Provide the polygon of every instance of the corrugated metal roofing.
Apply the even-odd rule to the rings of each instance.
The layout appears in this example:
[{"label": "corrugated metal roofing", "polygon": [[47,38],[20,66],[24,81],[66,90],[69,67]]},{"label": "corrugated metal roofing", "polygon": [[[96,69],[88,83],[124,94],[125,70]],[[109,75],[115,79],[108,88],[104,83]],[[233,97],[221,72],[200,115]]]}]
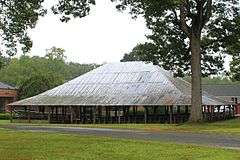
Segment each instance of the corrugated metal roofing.
[{"label": "corrugated metal roofing", "polygon": [[240,97],[240,85],[232,85],[224,84],[220,84],[218,85],[203,85],[203,90],[215,96],[219,96],[223,97],[225,96]]},{"label": "corrugated metal roofing", "polygon": [[15,90],[16,88],[5,83],[1,82],[0,83],[0,89],[6,89]]},{"label": "corrugated metal roofing", "polygon": [[[36,96],[13,103],[10,105],[22,105],[20,106],[29,105],[81,105],[153,105],[191,105],[191,84],[179,78],[174,78],[171,73],[157,66],[151,64],[147,64],[143,62],[120,62],[118,63],[112,63],[104,65],[72,80],[64,84],[43,93]],[[222,105],[224,102],[213,97],[204,92],[203,97],[203,104],[208,105]]]}]

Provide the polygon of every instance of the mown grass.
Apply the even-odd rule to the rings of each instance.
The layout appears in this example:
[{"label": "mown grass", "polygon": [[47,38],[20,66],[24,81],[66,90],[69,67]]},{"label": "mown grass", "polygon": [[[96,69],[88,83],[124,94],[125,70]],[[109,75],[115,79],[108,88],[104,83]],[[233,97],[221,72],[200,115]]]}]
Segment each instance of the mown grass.
[{"label": "mown grass", "polygon": [[0,125],[33,125],[48,126],[57,127],[55,126],[68,127],[75,127],[96,128],[105,128],[122,129],[141,130],[150,131],[161,132],[165,131],[176,132],[174,131],[181,132],[186,132],[203,133],[224,134],[229,134],[236,135],[240,136],[240,119],[231,119],[233,120],[229,120],[211,123],[207,123],[193,124],[189,123],[179,124],[171,124],[173,125],[167,124],[47,124],[46,120],[45,122],[39,121],[32,121],[32,123],[14,123],[10,124],[9,121],[6,121],[0,120]]},{"label": "mown grass", "polygon": [[24,132],[0,129],[0,160],[227,160],[240,160],[240,154],[239,150],[233,150],[209,147],[203,147],[185,144],[177,144],[162,142],[130,140],[108,138],[104,138],[88,136],[72,135],[68,134],[50,133]]}]

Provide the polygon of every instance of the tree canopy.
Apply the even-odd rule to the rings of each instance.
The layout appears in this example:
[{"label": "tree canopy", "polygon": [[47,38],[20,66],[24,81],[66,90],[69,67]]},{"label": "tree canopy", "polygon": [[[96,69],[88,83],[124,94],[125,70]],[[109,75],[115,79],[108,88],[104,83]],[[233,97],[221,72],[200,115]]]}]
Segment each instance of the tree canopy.
[{"label": "tree canopy", "polygon": [[[164,69],[173,71],[174,75],[179,77],[183,77],[191,74],[191,70],[190,59],[191,59],[190,52],[186,44],[180,42],[179,44],[178,42],[177,38],[176,43],[166,44],[168,46],[161,48],[163,46],[159,44],[156,44],[159,42],[147,42],[143,44],[139,44],[133,48],[131,52],[129,53],[124,54],[124,55],[121,61],[123,62],[128,61],[140,61],[151,62],[155,65],[158,65],[164,68]],[[202,73],[203,77],[220,73],[224,70],[223,66],[224,62],[224,55],[222,54],[217,54],[209,53],[205,51],[202,55]]]},{"label": "tree canopy", "polygon": [[[17,86],[19,89],[19,98],[25,98],[36,95],[50,89],[63,83],[74,78],[91,70],[99,65],[93,64],[81,64],[70,62],[69,64],[62,59],[58,59],[63,55],[61,51],[59,56],[56,55],[59,53],[53,52],[47,52],[46,57],[40,57],[36,56],[32,57],[23,55],[19,58],[15,58],[11,59],[9,63],[0,70],[0,81],[6,82],[13,85]],[[57,58],[49,59],[49,55],[54,54]],[[63,49],[58,48],[59,51]]]},{"label": "tree canopy", "polygon": [[[9,55],[14,55],[17,51],[18,45],[19,43],[22,48],[23,52],[28,52],[32,46],[32,43],[28,35],[27,30],[31,28],[34,28],[39,18],[39,16],[43,16],[46,12],[46,11],[42,6],[42,2],[45,0],[20,0],[22,1],[16,0],[1,0],[0,3],[0,33],[1,37],[0,38],[2,42],[0,45],[0,55],[4,52],[5,52]],[[6,50],[2,49],[5,48],[2,46],[5,46]]]},{"label": "tree canopy", "polygon": [[[231,27],[233,31],[231,32],[235,33],[231,35],[226,38],[231,39],[228,41],[226,42],[228,47],[228,51],[231,53],[232,57],[232,62],[230,64],[230,76],[233,81],[240,81],[240,37],[240,17],[236,18],[235,17],[236,25]],[[232,43],[230,40],[233,40]]]}]

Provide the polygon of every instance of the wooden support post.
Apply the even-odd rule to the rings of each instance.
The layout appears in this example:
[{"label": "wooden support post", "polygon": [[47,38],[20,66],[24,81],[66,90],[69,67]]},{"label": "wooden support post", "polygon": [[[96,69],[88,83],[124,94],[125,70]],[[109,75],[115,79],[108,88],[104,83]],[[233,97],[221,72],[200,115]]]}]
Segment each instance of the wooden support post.
[{"label": "wooden support post", "polygon": [[235,114],[235,105],[231,105],[232,109],[232,116],[236,115]]},{"label": "wooden support post", "polygon": [[82,117],[82,123],[85,124],[86,122],[86,106],[83,106],[82,109],[83,110],[82,115],[83,119]]},{"label": "wooden support post", "polygon": [[51,121],[51,110],[49,106],[48,108],[48,123],[52,122]]},{"label": "wooden support post", "polygon": [[56,116],[58,119],[58,107],[56,107]]},{"label": "wooden support post", "polygon": [[120,111],[120,107],[118,105],[118,122],[120,125],[121,121],[121,116]]},{"label": "wooden support post", "polygon": [[100,106],[98,106],[98,111],[99,123],[102,123],[102,107]]},{"label": "wooden support post", "polygon": [[127,108],[127,123],[131,122],[130,121],[129,113],[130,107],[129,105]]},{"label": "wooden support post", "polygon": [[189,112],[189,107],[187,106],[185,106],[185,114],[188,114]]},{"label": "wooden support post", "polygon": [[79,107],[78,113],[79,117],[78,115],[79,121],[80,124],[82,120],[82,116],[81,113],[82,107],[80,105]]},{"label": "wooden support post", "polygon": [[177,106],[177,114],[180,114],[181,111],[180,106]]},{"label": "wooden support post", "polygon": [[30,107],[28,107],[28,123],[31,123],[30,111]]},{"label": "wooden support post", "polygon": [[61,109],[60,114],[61,112],[60,116],[61,114],[61,120],[63,124],[64,122],[64,113],[63,106],[61,106],[60,111]]},{"label": "wooden support post", "polygon": [[153,122],[157,122],[157,106],[155,106],[154,105],[153,110],[154,114],[153,112],[154,116],[152,117],[154,117],[152,121]]},{"label": "wooden support post", "polygon": [[10,106],[10,123],[14,122],[13,121],[13,106]]},{"label": "wooden support post", "polygon": [[225,120],[226,112],[226,106],[224,105],[223,112],[224,118]]},{"label": "wooden support post", "polygon": [[169,123],[172,124],[173,122],[173,106],[169,106],[169,112],[170,110],[169,119]]},{"label": "wooden support post", "polygon": [[136,112],[135,115],[135,121],[137,124],[138,116],[137,118],[138,114],[138,106],[136,106],[135,111]]},{"label": "wooden support post", "polygon": [[123,108],[123,119],[125,120],[123,120],[125,124],[126,120],[126,107],[125,106],[121,107]]},{"label": "wooden support post", "polygon": [[232,117],[232,108],[229,104],[229,113],[230,111],[229,116],[230,117]]},{"label": "wooden support post", "polygon": [[113,122],[113,118],[111,114],[112,108],[112,106],[109,107],[109,113],[110,121],[111,125]]},{"label": "wooden support post", "polygon": [[96,121],[96,107],[94,105],[93,110],[93,122],[95,125]]},{"label": "wooden support post", "polygon": [[114,113],[114,120],[116,124],[118,120],[117,121],[118,117],[118,107],[116,105]]},{"label": "wooden support post", "polygon": [[148,123],[148,108],[146,107],[143,108],[145,109],[144,116],[144,122],[145,124]]},{"label": "wooden support post", "polygon": [[106,123],[108,124],[109,117],[108,116],[108,107],[106,107],[106,113],[105,116],[106,114],[105,120],[106,118]]},{"label": "wooden support post", "polygon": [[133,106],[133,122],[136,123],[136,106]]},{"label": "wooden support post", "polygon": [[206,119],[205,114],[206,110],[206,106],[204,104],[203,106],[203,120],[205,120]]},{"label": "wooden support post", "polygon": [[238,106],[236,105],[234,105],[234,115],[237,114],[238,108],[237,110]]},{"label": "wooden support post", "polygon": [[43,106],[42,110],[42,114],[45,115],[45,107]]},{"label": "wooden support post", "polygon": [[73,109],[71,105],[70,107],[70,122],[72,125],[73,121]]},{"label": "wooden support post", "polygon": [[103,118],[104,120],[105,125],[106,123],[107,111],[107,107],[105,105],[105,114]]}]

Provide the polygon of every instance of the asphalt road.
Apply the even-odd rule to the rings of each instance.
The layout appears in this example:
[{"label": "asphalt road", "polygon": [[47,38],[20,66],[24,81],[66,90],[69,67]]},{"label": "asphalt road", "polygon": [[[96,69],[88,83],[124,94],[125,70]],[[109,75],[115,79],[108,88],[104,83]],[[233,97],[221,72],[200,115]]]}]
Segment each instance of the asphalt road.
[{"label": "asphalt road", "polygon": [[208,134],[177,132],[159,132],[137,131],[131,130],[111,129],[89,128],[66,127],[62,127],[32,126],[17,125],[13,126],[8,126],[4,127],[10,129],[27,131],[40,132],[54,132],[72,134],[73,134],[100,136],[118,138],[132,139],[143,140],[164,141],[178,143],[184,143],[201,145],[210,146],[224,147],[225,148],[240,149],[240,136],[220,135]]}]

